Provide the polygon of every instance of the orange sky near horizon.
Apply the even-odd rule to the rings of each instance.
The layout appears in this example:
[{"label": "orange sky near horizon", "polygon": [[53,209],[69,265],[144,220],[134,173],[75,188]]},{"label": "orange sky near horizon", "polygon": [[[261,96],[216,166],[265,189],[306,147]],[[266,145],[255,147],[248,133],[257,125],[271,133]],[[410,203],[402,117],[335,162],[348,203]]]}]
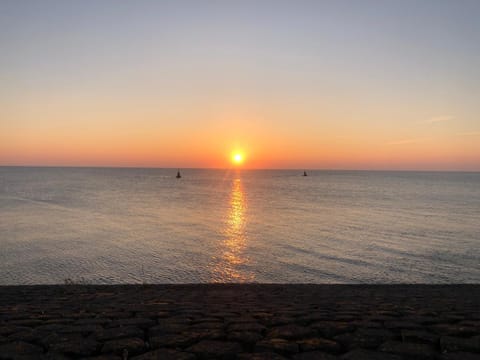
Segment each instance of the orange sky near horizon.
[{"label": "orange sky near horizon", "polygon": [[382,136],[368,138],[355,132],[336,136],[335,128],[317,132],[287,126],[277,127],[272,131],[255,122],[239,119],[231,122],[224,120],[192,131],[168,130],[160,121],[156,130],[154,126],[142,128],[125,126],[100,127],[56,128],[55,132],[41,127],[29,127],[21,130],[4,132],[0,136],[0,165],[83,166],[170,167],[228,168],[232,166],[231,156],[234,151],[242,152],[245,158],[242,168],[358,169],[467,170],[477,171],[480,146],[477,134],[460,134],[456,136],[445,135],[445,131],[414,139]]},{"label": "orange sky near horizon", "polygon": [[[448,117],[430,117],[401,120],[412,116],[411,111],[389,105],[364,103],[360,106],[350,99],[348,108],[340,102],[349,100],[344,97],[326,103],[304,100],[300,103],[260,103],[257,99],[247,103],[219,97],[220,104],[201,103],[201,99],[192,98],[186,103],[163,108],[149,98],[121,98],[119,102],[97,98],[77,98],[48,94],[38,94],[15,106],[3,107],[0,112],[12,121],[0,123],[0,165],[159,167],[228,168],[232,166],[231,155],[233,151],[241,151],[246,158],[241,168],[261,169],[266,168],[434,170],[480,170],[480,132],[462,132],[462,121]],[[383,117],[390,112],[395,113],[386,122]]]}]

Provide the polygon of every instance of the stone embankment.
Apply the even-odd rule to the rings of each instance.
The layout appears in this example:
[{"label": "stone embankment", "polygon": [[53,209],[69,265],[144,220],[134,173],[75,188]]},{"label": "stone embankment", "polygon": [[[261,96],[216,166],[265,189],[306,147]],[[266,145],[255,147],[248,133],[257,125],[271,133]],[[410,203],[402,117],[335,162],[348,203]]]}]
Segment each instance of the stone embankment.
[{"label": "stone embankment", "polygon": [[85,285],[0,287],[0,359],[65,359],[69,358],[110,359],[184,359],[294,359],[298,360],[423,359],[463,360],[480,359],[480,285],[249,285],[159,285],[91,286]]}]

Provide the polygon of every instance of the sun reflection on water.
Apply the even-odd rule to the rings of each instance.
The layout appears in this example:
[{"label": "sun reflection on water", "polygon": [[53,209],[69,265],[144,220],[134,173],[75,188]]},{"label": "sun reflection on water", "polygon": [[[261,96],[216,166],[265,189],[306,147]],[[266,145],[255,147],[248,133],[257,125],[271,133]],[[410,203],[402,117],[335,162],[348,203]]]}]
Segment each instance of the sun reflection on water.
[{"label": "sun reflection on water", "polygon": [[243,268],[249,261],[244,252],[247,244],[246,225],[246,219],[247,203],[242,183],[240,178],[235,178],[232,183],[232,188],[229,201],[228,211],[225,221],[225,226],[223,232],[224,237],[220,257],[215,269],[216,277],[216,281],[225,282],[246,282],[253,281],[254,276]]}]

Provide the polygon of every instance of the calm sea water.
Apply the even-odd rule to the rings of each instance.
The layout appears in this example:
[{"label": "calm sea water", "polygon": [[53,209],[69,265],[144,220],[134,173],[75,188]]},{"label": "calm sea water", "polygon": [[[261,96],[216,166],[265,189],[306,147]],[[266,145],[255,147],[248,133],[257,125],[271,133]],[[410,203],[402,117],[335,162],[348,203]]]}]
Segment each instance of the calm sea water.
[{"label": "calm sea water", "polygon": [[109,283],[283,282],[288,283],[422,283],[480,282],[480,173],[312,171],[304,178],[301,171],[268,171],[182,170],[183,179],[175,179],[176,169],[47,168],[0,167],[0,284],[29,284],[62,283],[68,278],[78,282]]}]

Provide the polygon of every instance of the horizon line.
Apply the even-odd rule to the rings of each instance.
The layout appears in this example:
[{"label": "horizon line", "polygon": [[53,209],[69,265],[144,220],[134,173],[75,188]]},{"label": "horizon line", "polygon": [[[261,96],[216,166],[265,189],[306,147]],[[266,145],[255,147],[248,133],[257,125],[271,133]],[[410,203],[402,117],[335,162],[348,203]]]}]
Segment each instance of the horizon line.
[{"label": "horizon line", "polygon": [[480,170],[458,170],[446,169],[442,170],[438,169],[392,169],[344,168],[256,168],[234,167],[227,168],[207,167],[171,167],[149,166],[123,166],[105,165],[101,166],[97,165],[0,165],[0,168],[69,168],[102,169],[152,169],[201,170],[235,170],[258,171],[285,171],[289,170],[294,171],[350,171],[389,172],[435,172],[476,173],[480,173]]}]

